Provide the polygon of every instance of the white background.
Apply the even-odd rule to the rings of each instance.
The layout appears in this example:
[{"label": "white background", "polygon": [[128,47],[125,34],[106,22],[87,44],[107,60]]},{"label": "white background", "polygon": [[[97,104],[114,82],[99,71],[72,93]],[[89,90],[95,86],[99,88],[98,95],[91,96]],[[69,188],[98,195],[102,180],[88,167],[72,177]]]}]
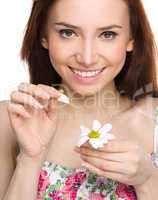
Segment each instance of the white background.
[{"label": "white background", "polygon": [[[27,69],[26,65],[20,61],[19,55],[23,36],[26,24],[30,13],[32,0],[16,0],[10,1],[0,0],[0,100],[9,99],[9,95],[11,91],[15,89],[20,82],[27,82],[29,81]],[[155,36],[158,45],[158,25],[157,23],[158,19],[158,15],[156,1],[143,0],[145,8]]]}]

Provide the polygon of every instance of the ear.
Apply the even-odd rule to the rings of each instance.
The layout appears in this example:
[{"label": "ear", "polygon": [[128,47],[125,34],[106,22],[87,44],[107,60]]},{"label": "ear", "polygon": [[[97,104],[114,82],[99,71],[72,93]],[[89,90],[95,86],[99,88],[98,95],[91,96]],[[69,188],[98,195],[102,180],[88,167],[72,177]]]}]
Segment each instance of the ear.
[{"label": "ear", "polygon": [[48,42],[46,38],[42,38],[41,41],[42,46],[46,49],[48,49]]},{"label": "ear", "polygon": [[133,51],[134,44],[134,40],[132,39],[131,38],[128,42],[126,51],[129,52]]}]

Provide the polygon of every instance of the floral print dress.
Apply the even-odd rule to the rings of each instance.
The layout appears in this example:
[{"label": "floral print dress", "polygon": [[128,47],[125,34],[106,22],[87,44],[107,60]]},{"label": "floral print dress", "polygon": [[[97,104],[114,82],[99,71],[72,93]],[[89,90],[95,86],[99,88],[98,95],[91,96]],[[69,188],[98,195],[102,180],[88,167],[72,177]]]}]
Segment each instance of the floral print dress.
[{"label": "floral print dress", "polygon": [[[52,163],[47,161],[45,161],[42,168],[39,179],[37,196],[37,200],[137,200],[136,193],[133,186],[122,184],[124,183],[117,182],[111,179],[106,178],[89,171],[88,169],[82,166],[78,168],[71,168],[65,167],[61,165]],[[153,153],[151,153],[151,159],[158,170],[158,158],[156,154],[158,134],[158,106],[155,111],[155,121],[154,138]]]},{"label": "floral print dress", "polygon": [[128,186],[123,184],[107,178],[99,176],[96,174],[91,172],[84,167],[76,168],[71,168],[65,167],[61,165],[52,163],[45,161],[40,174],[38,188],[37,200],[136,200],[136,196],[133,186]]}]

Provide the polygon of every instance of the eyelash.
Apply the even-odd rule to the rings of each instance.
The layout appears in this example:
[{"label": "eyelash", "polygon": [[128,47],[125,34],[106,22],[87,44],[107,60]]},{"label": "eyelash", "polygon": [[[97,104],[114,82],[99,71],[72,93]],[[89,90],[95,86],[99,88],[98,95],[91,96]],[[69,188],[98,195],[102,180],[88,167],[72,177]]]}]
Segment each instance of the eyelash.
[{"label": "eyelash", "polygon": [[[110,31],[106,31],[101,34],[102,35],[110,36],[110,38],[108,37],[109,38],[106,37],[105,39],[111,40],[115,39],[118,34],[116,32]],[[60,30],[59,31],[59,35],[64,38],[67,39],[71,37],[72,36],[68,37],[62,36],[66,33],[73,33],[75,32],[70,29],[62,29]]]}]

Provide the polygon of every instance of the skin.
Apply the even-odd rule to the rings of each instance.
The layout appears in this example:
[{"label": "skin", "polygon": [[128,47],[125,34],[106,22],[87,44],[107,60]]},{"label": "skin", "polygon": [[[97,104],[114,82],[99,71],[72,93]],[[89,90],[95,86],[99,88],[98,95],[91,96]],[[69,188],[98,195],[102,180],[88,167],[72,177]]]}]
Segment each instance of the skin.
[{"label": "skin", "polygon": [[[85,101],[94,95],[101,98],[108,91],[117,96],[125,103],[125,99],[122,99],[115,88],[114,79],[123,67],[125,60],[127,51],[133,51],[133,39],[131,38],[129,20],[129,14],[127,6],[122,0],[99,0],[99,4],[97,0],[79,0],[81,1],[73,0],[60,0],[51,8],[48,19],[46,36],[42,41],[43,47],[49,50],[50,59],[54,68],[62,78],[63,82],[68,89],[70,95],[74,94],[77,96],[84,96]],[[81,155],[82,163],[92,171],[101,175],[127,184],[131,184],[136,187],[142,185],[153,175],[155,171],[149,156],[141,145],[135,141],[117,139],[117,140],[111,142],[103,148],[96,151],[87,143],[79,148],[75,147],[75,151]],[[97,81],[90,84],[83,84],[73,79],[71,71],[68,66],[78,69],[85,70],[99,69],[105,66],[107,67]],[[62,22],[80,27],[76,29],[61,25],[56,25],[53,23],[59,23]],[[114,24],[122,28],[108,28],[107,30],[98,30],[98,28],[112,25]],[[116,36],[102,34],[106,31],[107,34],[110,31],[116,32]],[[69,29],[69,32],[59,34],[60,29]],[[78,102],[83,105],[83,99]],[[82,107],[79,111],[83,112]],[[93,105],[90,109],[93,110]]]},{"label": "skin", "polygon": [[[125,61],[127,51],[132,51],[133,47],[133,41],[130,36],[129,15],[126,4],[122,1],[114,1],[108,0],[106,1],[102,0],[98,3],[96,0],[80,1],[71,1],[73,0],[64,1],[60,0],[54,5],[50,11],[48,20],[46,38],[43,38],[43,46],[49,50],[49,53],[52,64],[61,77],[66,87],[69,91],[69,95],[81,95],[87,98],[94,94],[99,97],[109,91],[115,95],[118,95],[114,83],[114,79],[121,70]],[[67,67],[70,66],[77,69],[88,70],[100,69],[103,67],[107,67],[97,81],[90,84],[83,84],[73,79],[71,70]],[[54,24],[54,23],[64,22],[79,27],[79,29],[72,28]],[[98,30],[98,28],[110,26],[111,25],[116,25],[122,27],[109,28],[106,30]],[[58,32],[63,29],[70,29],[69,32],[60,33]],[[109,31],[113,31],[117,36]]]},{"label": "skin", "polygon": [[[48,49],[49,54],[52,65],[61,77],[66,88],[65,93],[71,98],[71,104],[61,108],[61,113],[71,114],[77,108],[73,105],[79,106],[80,116],[69,118],[66,114],[66,118],[60,118],[58,122],[55,115],[57,109],[57,97],[59,97],[54,88],[44,85],[38,85],[24,84],[19,85],[17,92],[12,93],[11,98],[12,103],[8,108],[14,129],[19,143],[23,152],[18,158],[24,160],[29,160],[42,163],[43,159],[40,155],[44,152],[44,160],[53,161],[60,164],[63,159],[63,165],[68,166],[85,164],[90,170],[100,175],[111,178],[122,183],[131,184],[135,187],[139,200],[147,200],[145,193],[151,191],[148,189],[141,195],[142,186],[148,188],[152,183],[157,184],[157,173],[151,162],[149,154],[152,150],[153,139],[150,133],[154,124],[144,123],[145,117],[143,114],[136,112],[137,110],[131,107],[131,101],[120,96],[114,85],[114,79],[123,67],[125,60],[127,51],[132,51],[133,47],[133,41],[130,34],[129,17],[128,9],[124,1],[120,0],[100,0],[98,5],[98,0],[58,0],[49,11],[45,37],[41,40],[44,48]],[[100,100],[104,100],[106,94],[110,93],[116,97],[109,102],[113,104],[119,102],[119,109],[122,110],[122,114],[118,116],[118,121],[113,123],[113,129],[116,139],[110,142],[101,149],[97,150],[92,149],[87,143],[80,148],[74,148],[78,134],[80,134],[79,126],[81,121],[85,123],[85,126],[90,127],[93,119],[97,118],[102,124],[106,122],[109,114],[102,104],[98,104]],[[84,84],[74,79],[68,66],[79,69],[90,70],[106,67],[102,74],[93,82]],[[68,37],[59,34],[59,30],[66,28],[52,24],[63,21],[80,27],[80,29],[71,28],[72,36],[69,32]],[[105,30],[99,31],[98,28],[111,25],[114,24],[123,28],[115,28],[106,30],[106,33],[110,31],[110,37],[105,37]],[[96,104],[92,104],[89,109],[85,104],[94,96],[97,97],[93,99]],[[31,107],[28,119],[24,114],[28,107]],[[117,114],[116,107],[111,106],[110,113]],[[48,105],[42,109],[37,106],[37,102]],[[154,198],[157,196],[155,188],[150,186]],[[115,38],[111,31],[117,33]],[[43,93],[49,94],[48,99]],[[79,97],[76,101],[73,97]],[[51,142],[52,136],[53,131],[53,142]],[[124,110],[129,108],[129,112]],[[19,115],[24,117],[20,119]],[[55,126],[53,125],[57,125],[57,131]],[[87,113],[90,113],[89,117]]]}]

